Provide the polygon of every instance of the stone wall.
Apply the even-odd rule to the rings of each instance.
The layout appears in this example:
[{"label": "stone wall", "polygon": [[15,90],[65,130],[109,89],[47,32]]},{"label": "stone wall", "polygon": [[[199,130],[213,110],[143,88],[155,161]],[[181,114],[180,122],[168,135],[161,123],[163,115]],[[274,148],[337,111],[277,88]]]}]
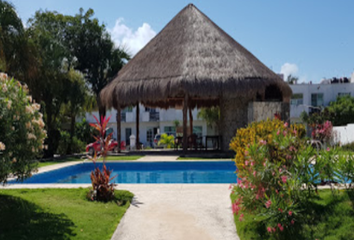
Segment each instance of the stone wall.
[{"label": "stone wall", "polygon": [[248,105],[248,122],[250,123],[256,121],[266,120],[267,118],[272,119],[273,119],[275,113],[279,113],[281,117],[281,119],[285,121],[289,121],[290,117],[290,107],[289,103],[279,102],[250,102]]},{"label": "stone wall", "polygon": [[221,121],[220,132],[222,137],[222,141],[221,146],[222,151],[228,151],[230,142],[236,134],[238,128],[242,128],[247,126],[249,122],[250,123],[254,121],[266,120],[268,118],[273,119],[275,113],[280,113],[282,120],[289,121],[290,113],[290,107],[289,103],[279,102],[254,102],[247,98],[232,98],[228,99],[221,99],[220,104]]},{"label": "stone wall", "polygon": [[249,100],[245,98],[231,98],[225,99],[225,98],[220,100],[220,118],[221,122],[220,131],[222,137],[221,146],[222,151],[229,151],[229,145],[231,140],[236,134],[237,128],[241,128],[246,126],[248,122],[247,113],[248,115],[248,104]]}]

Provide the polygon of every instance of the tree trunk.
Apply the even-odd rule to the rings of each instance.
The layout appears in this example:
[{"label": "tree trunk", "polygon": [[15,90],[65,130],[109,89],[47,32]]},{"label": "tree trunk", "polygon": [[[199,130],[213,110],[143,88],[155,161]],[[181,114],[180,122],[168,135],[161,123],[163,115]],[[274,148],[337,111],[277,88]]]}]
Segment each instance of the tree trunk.
[{"label": "tree trunk", "polygon": [[140,145],[139,141],[140,143],[139,132],[139,119],[140,111],[139,104],[138,102],[136,109],[136,149],[140,149]]},{"label": "tree trunk", "polygon": [[117,135],[118,149],[119,154],[121,151],[121,110],[120,106],[118,106],[117,111],[116,117],[117,127]]},{"label": "tree trunk", "polygon": [[75,116],[71,116],[70,134],[70,144],[68,145],[67,154],[70,154],[72,151],[73,138],[75,133]]},{"label": "tree trunk", "polygon": [[187,132],[187,119],[188,101],[188,95],[186,94],[184,99],[183,106],[183,151],[184,155],[186,153],[188,148],[188,144],[187,139],[188,141]]}]

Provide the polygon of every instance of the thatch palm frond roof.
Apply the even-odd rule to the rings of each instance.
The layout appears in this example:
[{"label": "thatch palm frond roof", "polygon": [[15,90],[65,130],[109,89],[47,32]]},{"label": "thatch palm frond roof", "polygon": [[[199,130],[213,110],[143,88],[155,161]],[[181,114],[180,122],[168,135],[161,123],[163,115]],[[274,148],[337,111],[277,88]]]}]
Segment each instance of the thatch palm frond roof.
[{"label": "thatch palm frond roof", "polygon": [[231,96],[258,93],[263,96],[265,87],[271,85],[276,85],[286,97],[290,96],[291,90],[288,85],[247,50],[233,39],[191,3],[175,16],[158,35],[153,38],[139,53],[125,65],[114,80],[102,91],[101,96],[104,104],[109,107],[114,106],[123,106],[132,105],[140,102],[161,107],[174,106],[186,93],[193,99],[201,99],[199,103],[210,104],[221,96]]}]

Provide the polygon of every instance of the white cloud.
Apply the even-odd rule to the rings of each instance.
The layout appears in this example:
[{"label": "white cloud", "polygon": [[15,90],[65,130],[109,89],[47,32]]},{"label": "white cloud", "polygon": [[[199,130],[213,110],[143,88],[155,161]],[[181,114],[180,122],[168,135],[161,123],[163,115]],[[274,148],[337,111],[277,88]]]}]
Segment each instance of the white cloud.
[{"label": "white cloud", "polygon": [[144,23],[135,31],[124,24],[124,19],[119,17],[116,21],[114,28],[109,30],[111,34],[113,40],[117,46],[124,47],[130,54],[134,55],[148,43],[156,34],[156,33],[151,27],[148,23]]},{"label": "white cloud", "polygon": [[280,72],[284,75],[284,79],[288,79],[287,78],[290,74],[292,75],[296,75],[298,73],[298,69],[299,70],[297,65],[295,64],[290,63],[286,63],[282,65]]}]

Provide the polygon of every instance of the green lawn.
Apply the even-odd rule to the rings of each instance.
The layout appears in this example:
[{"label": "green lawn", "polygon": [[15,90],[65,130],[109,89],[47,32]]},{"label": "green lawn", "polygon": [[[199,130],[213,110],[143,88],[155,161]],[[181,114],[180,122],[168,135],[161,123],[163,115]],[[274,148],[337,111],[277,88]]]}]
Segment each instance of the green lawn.
[{"label": "green lawn", "polygon": [[[64,159],[52,161],[43,162],[39,162],[38,167],[42,167],[55,164],[66,162],[75,161],[82,161],[83,159],[73,157],[69,157]],[[137,155],[133,155],[131,156],[108,156],[106,160],[109,161],[117,161],[126,160],[124,161],[136,160],[144,156]],[[101,161],[102,161],[102,159],[98,160]]]},{"label": "green lawn", "polygon": [[[299,223],[292,233],[284,239],[306,239],[312,240],[316,239],[323,240],[341,240],[354,239],[354,191],[341,191],[337,198],[332,198],[332,194],[330,190],[321,190],[319,193],[319,198],[311,202],[308,206],[307,223],[301,227]],[[244,221],[240,222],[239,223],[238,216],[235,217],[235,222],[238,234],[241,240],[266,240],[275,239],[267,235],[264,228],[257,228],[257,225],[253,215],[245,213]]]},{"label": "green lawn", "polygon": [[178,157],[177,161],[178,160],[226,160],[224,161],[230,160],[230,161],[233,159],[229,158],[223,158],[217,157],[213,158],[209,157]]},{"label": "green lawn", "polygon": [[33,240],[50,239],[54,240],[79,239],[105,239],[109,240],[113,234],[120,220],[129,206],[133,196],[130,192],[124,191],[116,191],[116,197],[124,202],[122,206],[118,206],[116,202],[104,203],[87,201],[86,196],[88,189],[32,189],[0,190],[0,239],[26,239]]}]

